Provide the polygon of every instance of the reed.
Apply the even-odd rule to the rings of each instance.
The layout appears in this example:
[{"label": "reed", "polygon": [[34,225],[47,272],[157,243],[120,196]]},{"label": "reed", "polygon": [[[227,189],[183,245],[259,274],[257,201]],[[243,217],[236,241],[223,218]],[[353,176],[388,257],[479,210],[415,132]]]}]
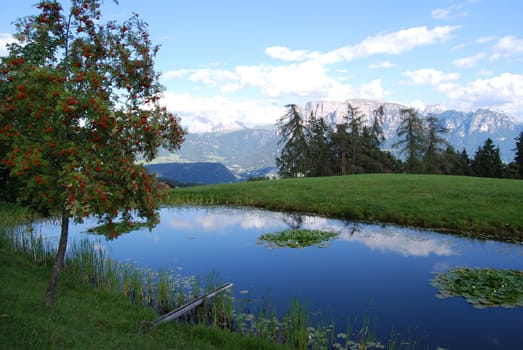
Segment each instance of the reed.
[{"label": "reed", "polygon": [[[104,249],[100,249],[101,245],[84,240],[73,242],[66,259],[65,266],[65,277],[76,286],[104,290],[125,295],[133,303],[154,308],[160,312],[166,312],[185,303],[203,291],[212,289],[222,283],[216,273],[210,273],[203,288],[199,279],[177,276],[171,271],[163,270],[155,274],[151,270],[139,268],[130,262],[120,263],[112,260]],[[325,327],[319,324],[315,327],[311,326],[310,313],[296,300],[292,301],[289,310],[280,318],[275,308],[271,308],[265,300],[256,317],[252,312],[256,307],[248,296],[246,301],[241,299],[234,299],[230,293],[223,293],[218,295],[195,313],[186,317],[186,322],[193,324],[204,324],[246,335],[252,335],[263,341],[269,341],[275,344],[283,344],[294,349],[330,349],[342,345],[337,341],[333,326]],[[37,265],[45,265],[54,258],[55,250],[43,238],[32,230],[8,230],[4,228],[0,230],[0,246],[24,256]],[[351,328],[347,329],[345,348],[357,346],[361,349],[380,349],[380,344],[371,337],[369,323],[367,319],[353,340],[349,340]],[[394,349],[397,343],[389,340],[389,348]],[[414,348],[415,342],[406,342]],[[245,312],[238,311],[243,307]]]}]

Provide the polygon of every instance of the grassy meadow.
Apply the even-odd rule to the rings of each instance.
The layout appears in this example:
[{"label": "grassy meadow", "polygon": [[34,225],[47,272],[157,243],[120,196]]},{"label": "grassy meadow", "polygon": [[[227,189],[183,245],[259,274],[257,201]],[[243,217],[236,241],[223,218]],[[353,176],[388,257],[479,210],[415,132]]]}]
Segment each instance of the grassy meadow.
[{"label": "grassy meadow", "polygon": [[[252,206],[269,209],[316,214],[332,217],[370,222],[392,223],[432,229],[477,237],[517,242],[523,242],[523,181],[464,177],[417,175],[381,174],[315,178],[290,179],[203,186],[172,190],[167,205],[183,205],[192,204]],[[128,296],[116,293],[102,283],[102,287],[93,288],[78,279],[90,275],[73,263],[62,274],[55,307],[50,309],[44,307],[44,295],[51,272],[53,255],[39,240],[22,241],[22,251],[13,248],[6,234],[10,225],[31,222],[31,216],[22,208],[0,203],[0,300],[0,347],[7,349],[37,348],[42,349],[100,349],[271,349],[284,348],[269,340],[244,336],[204,325],[189,325],[171,321],[144,333],[142,326],[158,317],[153,308],[130,302]],[[303,330],[305,326],[301,324],[297,329],[298,339],[307,339]],[[394,349],[398,344],[389,340],[386,348]],[[299,343],[298,348],[307,348],[306,343]],[[289,318],[290,323],[301,318]]]},{"label": "grassy meadow", "polygon": [[523,180],[514,180],[451,176],[392,174],[374,174],[328,177],[273,180],[202,186],[176,189],[171,192],[169,204],[221,204],[259,207],[274,210],[301,212],[357,221],[390,223],[430,229],[476,237],[523,243]]}]

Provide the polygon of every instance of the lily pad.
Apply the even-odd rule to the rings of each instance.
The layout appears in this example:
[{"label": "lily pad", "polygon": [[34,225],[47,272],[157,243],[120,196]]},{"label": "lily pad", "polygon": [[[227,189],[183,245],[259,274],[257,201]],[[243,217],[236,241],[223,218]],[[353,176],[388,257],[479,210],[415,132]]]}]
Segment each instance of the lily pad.
[{"label": "lily pad", "polygon": [[290,248],[299,248],[311,246],[316,246],[322,248],[328,247],[328,240],[339,237],[337,233],[316,230],[296,229],[290,229],[274,233],[262,234],[258,239],[258,244],[264,244],[271,248],[281,248],[285,247]]},{"label": "lily pad", "polygon": [[517,270],[501,269],[456,267],[446,272],[439,273],[430,283],[439,290],[436,297],[441,298],[446,298],[454,296],[463,297],[475,308],[481,309],[493,307],[512,308],[523,306],[523,271]]}]

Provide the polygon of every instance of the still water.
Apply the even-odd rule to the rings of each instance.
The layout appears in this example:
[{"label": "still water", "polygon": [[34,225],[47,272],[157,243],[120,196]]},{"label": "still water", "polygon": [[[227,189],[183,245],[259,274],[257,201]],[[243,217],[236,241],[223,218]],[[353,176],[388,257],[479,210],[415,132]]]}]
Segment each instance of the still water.
[{"label": "still water", "polygon": [[[182,207],[161,209],[161,222],[151,233],[146,229],[138,230],[111,241],[84,233],[88,228],[96,226],[95,220],[72,226],[72,240],[89,237],[109,252],[112,258],[157,270],[171,270],[203,278],[213,271],[225,282],[233,282],[236,297],[254,300],[267,300],[279,310],[284,310],[295,297],[317,318],[333,323],[338,330],[344,331],[349,321],[356,324],[366,318],[374,335],[385,343],[393,333],[399,333],[401,338],[411,338],[433,347],[437,345],[447,349],[523,349],[523,308],[511,309],[494,308],[477,310],[461,298],[437,299],[437,289],[429,284],[435,273],[457,266],[484,267],[523,270],[523,245],[469,239],[395,226],[362,224],[311,216],[275,212],[246,208],[216,207]],[[337,232],[340,237],[329,242],[328,247],[284,248],[272,249],[257,243],[258,237],[265,233],[274,233],[292,227]],[[48,236],[59,236],[59,227],[45,225],[42,229]]]}]

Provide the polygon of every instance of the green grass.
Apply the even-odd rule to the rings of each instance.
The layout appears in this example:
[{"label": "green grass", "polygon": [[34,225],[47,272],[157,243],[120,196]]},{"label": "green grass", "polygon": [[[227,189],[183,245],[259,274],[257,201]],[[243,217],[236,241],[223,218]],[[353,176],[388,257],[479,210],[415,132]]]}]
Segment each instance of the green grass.
[{"label": "green grass", "polygon": [[290,179],[201,186],[172,190],[169,204],[219,204],[251,206],[284,211],[294,211],[322,215],[330,217],[360,221],[390,223],[449,232],[476,237],[523,243],[523,181],[515,180],[449,176],[390,174],[375,174],[329,177]]},{"label": "green grass", "polygon": [[5,349],[280,349],[284,348],[265,341],[220,330],[216,328],[197,325],[190,326],[175,322],[169,322],[147,332],[140,332],[142,321],[152,321],[159,316],[150,308],[143,307],[129,302],[128,298],[99,289],[92,289],[80,284],[69,274],[63,273],[58,289],[56,305],[52,308],[45,308],[44,303],[44,295],[50,275],[51,264],[36,264],[25,256],[7,249],[5,243],[0,243],[0,314],[0,348]]}]

